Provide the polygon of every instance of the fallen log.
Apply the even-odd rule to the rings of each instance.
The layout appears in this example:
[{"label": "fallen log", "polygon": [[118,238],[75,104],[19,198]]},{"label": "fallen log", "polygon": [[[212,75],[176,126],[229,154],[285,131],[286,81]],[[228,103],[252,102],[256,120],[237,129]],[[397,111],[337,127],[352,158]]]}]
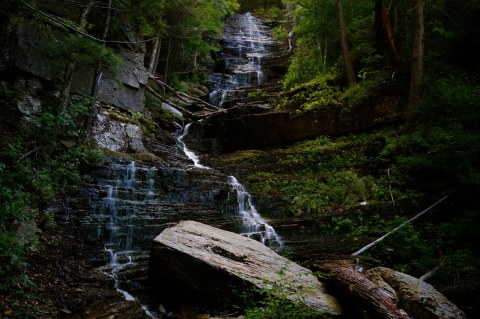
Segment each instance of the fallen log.
[{"label": "fallen log", "polygon": [[338,267],[333,269],[329,278],[331,283],[339,293],[343,295],[347,300],[351,301],[357,306],[361,306],[369,313],[377,318],[392,319],[413,319],[404,310],[397,307],[396,301],[379,286],[374,283],[362,274],[350,268],[342,267]]},{"label": "fallen log", "polygon": [[189,115],[191,117],[196,118],[197,116],[188,110],[172,102],[166,98],[159,94],[148,85],[145,86],[145,87],[148,92],[149,92],[161,101],[170,105],[178,109],[185,114]]},{"label": "fallen log", "polygon": [[165,83],[158,78],[151,74],[148,74],[149,78],[153,80],[155,82],[165,90],[171,93],[184,102],[190,104],[191,102],[195,102],[205,110],[212,111],[217,111],[221,109],[203,100],[193,96],[187,94],[183,92],[180,92]]},{"label": "fallen log", "polygon": [[403,273],[384,267],[375,267],[367,271],[365,275],[377,284],[381,286],[391,287],[396,293],[398,304],[414,318],[431,319],[466,319],[467,315],[431,285],[419,279]]}]

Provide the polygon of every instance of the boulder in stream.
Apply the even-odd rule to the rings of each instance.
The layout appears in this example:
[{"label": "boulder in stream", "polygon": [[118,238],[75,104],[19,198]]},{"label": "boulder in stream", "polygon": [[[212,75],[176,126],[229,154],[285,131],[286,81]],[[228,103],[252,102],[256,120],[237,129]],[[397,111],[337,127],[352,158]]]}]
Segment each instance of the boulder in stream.
[{"label": "boulder in stream", "polygon": [[150,278],[152,286],[165,295],[179,297],[183,300],[189,300],[216,303],[235,298],[235,291],[247,287],[256,287],[261,289],[278,288],[282,295],[294,302],[331,315],[340,314],[341,310],[335,298],[327,293],[323,285],[311,271],[281,256],[259,242],[241,235],[216,228],[194,221],[183,221],[175,226],[164,230],[161,234],[154,239],[150,260]]}]

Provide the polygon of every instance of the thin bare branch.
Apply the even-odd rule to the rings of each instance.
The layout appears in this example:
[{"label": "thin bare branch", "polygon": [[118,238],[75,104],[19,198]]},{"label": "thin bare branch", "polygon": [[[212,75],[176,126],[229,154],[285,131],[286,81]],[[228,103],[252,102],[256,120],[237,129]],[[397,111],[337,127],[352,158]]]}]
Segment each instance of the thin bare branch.
[{"label": "thin bare branch", "polygon": [[146,40],[136,41],[132,42],[132,41],[107,40],[103,40],[95,37],[78,29],[67,24],[51,15],[33,7],[25,2],[21,0],[20,1],[21,3],[31,10],[47,18],[56,23],[61,25],[66,28],[74,32],[84,36],[92,40],[103,43],[127,44],[139,44],[154,41],[155,37]]}]

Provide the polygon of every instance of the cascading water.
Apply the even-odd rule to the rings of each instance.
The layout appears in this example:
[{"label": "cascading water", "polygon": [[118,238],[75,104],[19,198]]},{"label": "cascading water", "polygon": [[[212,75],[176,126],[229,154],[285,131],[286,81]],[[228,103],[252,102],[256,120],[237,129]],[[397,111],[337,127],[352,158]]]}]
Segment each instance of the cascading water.
[{"label": "cascading water", "polygon": [[[210,94],[210,103],[222,107],[228,96],[229,92],[236,89],[260,86],[264,80],[262,68],[262,58],[270,53],[268,44],[275,43],[270,37],[267,28],[256,18],[249,13],[235,15],[228,20],[224,29],[223,47],[221,57],[224,64],[222,68],[223,73],[211,73],[212,92]],[[236,196],[236,206],[232,210],[241,215],[242,222],[241,234],[260,241],[264,244],[278,251],[283,249],[282,241],[273,228],[264,221],[254,206],[250,195],[234,176],[229,176],[228,180],[231,190],[229,195]],[[185,153],[194,163],[195,168],[211,169],[201,164],[197,155],[186,147],[184,140],[189,131],[191,123],[182,128],[180,127],[177,137],[178,143]]]},{"label": "cascading water", "polygon": [[[223,214],[224,202],[219,202],[216,196],[226,189],[225,175],[201,164],[198,156],[186,146],[184,139],[189,133],[190,123],[183,127],[179,126],[176,136],[177,146],[157,145],[155,151],[162,160],[155,163],[156,167],[115,159],[109,159],[108,163],[96,173],[94,181],[86,187],[84,195],[89,200],[74,208],[83,226],[81,232],[89,243],[95,243],[95,249],[90,253],[92,261],[100,271],[114,279],[114,288],[128,300],[135,300],[144,305],[148,304],[151,309],[158,309],[158,300],[149,299],[147,290],[148,284],[145,274],[148,265],[151,242],[162,230],[175,224],[182,220],[194,220],[231,231],[238,229],[240,219],[242,220],[241,233],[256,239],[277,250],[282,250],[282,242],[271,226],[264,221],[253,206],[251,197],[233,176],[228,178],[230,202],[231,206],[228,211],[239,215]],[[258,21],[250,15],[236,16],[243,25],[243,41],[235,54],[243,59],[241,63],[233,57],[224,63],[240,66],[234,74],[230,74],[231,83],[239,83],[236,87],[255,86],[265,80],[261,66],[262,57],[259,53],[264,49],[257,43],[268,40],[249,41],[245,40],[257,31],[262,39],[263,26],[250,26],[246,21]],[[194,164],[187,166],[179,158],[179,147]],[[142,306],[146,314],[153,318],[157,315],[146,306]],[[228,88],[222,94],[227,98]],[[103,246],[97,250],[97,244]]]},{"label": "cascading water", "polygon": [[265,79],[262,67],[262,59],[271,53],[270,48],[274,42],[269,36],[268,30],[261,22],[261,21],[249,13],[237,14],[226,21],[226,25],[224,29],[223,47],[219,60],[223,65],[217,67],[221,72],[211,74],[211,92],[209,98],[210,103],[217,106],[222,107],[227,99],[230,92],[237,89],[255,87],[263,84]]},{"label": "cascading water", "polygon": [[[260,215],[253,204],[250,195],[234,176],[228,176],[228,182],[231,188],[231,192],[229,192],[229,197],[232,193],[236,198],[236,206],[232,209],[241,216],[242,222],[240,234],[259,241],[265,245],[279,252],[283,250],[283,244],[279,235],[275,232],[274,228],[267,223]],[[200,164],[200,160],[194,152],[188,149],[183,141],[184,137],[188,134],[191,123],[189,123],[184,128],[180,128],[177,134],[177,141],[187,157],[193,161],[195,167],[203,169],[210,169],[212,168]]]},{"label": "cascading water", "polygon": [[189,149],[183,141],[185,137],[189,133],[189,129],[192,123],[188,123],[188,124],[183,127],[183,129],[178,123],[179,130],[176,134],[176,138],[178,143],[182,149],[186,156],[194,162],[194,166],[198,168],[209,169],[211,169],[201,164],[200,165],[200,160],[196,154]]},{"label": "cascading water", "polygon": [[[112,164],[111,168],[115,177],[106,183],[106,196],[101,199],[99,207],[94,208],[99,212],[93,216],[97,221],[97,238],[104,240],[105,252],[108,256],[109,263],[101,267],[100,271],[114,279],[114,288],[128,300],[137,299],[126,290],[137,284],[125,278],[121,278],[120,274],[132,268],[136,267],[138,262],[144,261],[148,256],[150,248],[143,243],[134,241],[134,229],[140,226],[136,220],[139,210],[144,210],[146,205],[154,201],[154,180],[157,169],[153,167],[138,167],[132,160],[129,164],[120,163]],[[152,318],[157,317],[144,306],[145,313]],[[137,179],[139,170],[144,179]]]},{"label": "cascading water", "polygon": [[283,244],[281,239],[272,226],[265,222],[256,209],[252,202],[252,199],[250,195],[234,176],[229,176],[228,179],[229,184],[233,192],[230,192],[229,195],[232,193],[236,196],[237,206],[235,210],[240,214],[242,221],[241,234],[250,238],[260,241],[265,245],[277,251],[283,251]]}]

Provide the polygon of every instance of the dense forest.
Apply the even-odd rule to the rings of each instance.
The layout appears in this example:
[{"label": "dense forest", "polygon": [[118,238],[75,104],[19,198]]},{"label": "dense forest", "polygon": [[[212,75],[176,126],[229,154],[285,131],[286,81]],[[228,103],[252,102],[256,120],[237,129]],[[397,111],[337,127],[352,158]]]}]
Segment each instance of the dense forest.
[{"label": "dense forest", "polygon": [[[477,54],[480,49],[479,1],[427,0],[334,0],[329,1],[309,0],[255,1],[241,0],[115,0],[96,1],[4,0],[0,5],[0,108],[0,312],[1,318],[101,318],[101,314],[82,314],[82,301],[64,299],[91,262],[80,238],[72,238],[80,224],[66,225],[64,217],[77,202],[71,200],[96,180],[91,173],[105,166],[111,157],[149,162],[146,153],[158,163],[162,158],[159,145],[175,146],[177,142],[171,137],[177,128],[172,122],[209,121],[218,108],[207,103],[212,71],[218,68],[226,19],[238,13],[251,12],[268,26],[280,52],[275,80],[243,92],[243,101],[267,103],[269,114],[281,114],[289,118],[315,118],[320,114],[333,114],[338,123],[332,131],[289,140],[284,136],[281,143],[267,143],[257,147],[234,147],[215,153],[199,146],[203,162],[224,172],[232,171],[243,180],[258,205],[272,210],[264,213],[275,225],[312,223],[316,235],[335,239],[336,244],[319,248],[310,258],[288,249],[285,255],[310,267],[314,259],[337,259],[351,254],[412,218],[416,218],[361,256],[367,264],[382,265],[428,281],[472,318],[479,316],[480,262],[479,240],[480,142],[480,61]],[[98,142],[94,127],[104,109],[113,119],[137,126],[145,147],[116,151]],[[265,302],[256,305],[240,292],[235,310],[249,318],[319,318],[317,314],[291,307],[268,294]],[[182,108],[178,101],[187,96],[196,108],[182,107],[183,117],[162,107],[165,102]],[[376,121],[370,114],[372,105],[380,105],[384,113],[395,107],[395,115]],[[295,130],[276,123],[280,131]],[[128,93],[112,98],[119,91]]]}]

